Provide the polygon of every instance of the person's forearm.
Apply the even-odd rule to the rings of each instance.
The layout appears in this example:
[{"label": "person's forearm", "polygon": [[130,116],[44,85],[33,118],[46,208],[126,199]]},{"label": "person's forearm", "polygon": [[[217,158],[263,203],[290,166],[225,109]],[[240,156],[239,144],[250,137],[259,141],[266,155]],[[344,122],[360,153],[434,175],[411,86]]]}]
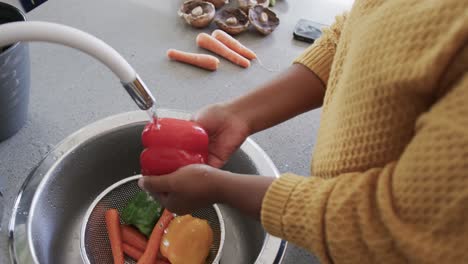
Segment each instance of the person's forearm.
[{"label": "person's forearm", "polygon": [[229,205],[254,218],[255,219],[259,220],[260,216],[263,199],[270,185],[276,179],[273,177],[266,177],[255,175],[246,175],[227,172],[217,178],[219,183],[217,187],[219,202]]},{"label": "person's forearm", "polygon": [[321,80],[311,70],[300,64],[294,64],[286,71],[278,77],[255,90],[228,103],[226,105],[231,111],[245,120],[249,126],[252,134],[268,128],[285,121],[304,112],[320,107],[322,104],[325,91],[325,87]]}]

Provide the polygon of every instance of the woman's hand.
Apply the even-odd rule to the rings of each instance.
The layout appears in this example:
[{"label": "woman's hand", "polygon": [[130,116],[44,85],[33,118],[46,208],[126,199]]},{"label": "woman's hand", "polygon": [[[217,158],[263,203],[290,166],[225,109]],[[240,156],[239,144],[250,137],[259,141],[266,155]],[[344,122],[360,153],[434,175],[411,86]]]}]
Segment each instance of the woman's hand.
[{"label": "woman's hand", "polygon": [[250,134],[250,129],[246,121],[240,117],[235,115],[227,106],[226,104],[215,104],[206,107],[201,110],[194,116],[193,120],[205,129],[209,136],[210,141],[209,146],[209,155],[207,163],[209,165],[218,168],[222,167],[228,160],[232,153],[236,151]]},{"label": "woman's hand", "polygon": [[275,178],[271,177],[265,177],[254,175],[246,175],[236,174],[211,167],[207,165],[196,164],[183,167],[171,174],[159,176],[145,176],[140,179],[138,183],[141,189],[148,191],[155,198],[161,202],[164,207],[177,214],[186,214],[211,205],[215,203],[225,203],[259,220],[263,198],[268,188]]},{"label": "woman's hand", "polygon": [[219,192],[224,176],[227,172],[206,165],[198,164],[185,166],[175,172],[167,175],[157,176],[145,176],[140,179],[138,183],[141,188],[149,192],[154,198],[158,200],[167,208],[172,212],[179,214],[186,214],[200,208],[206,207],[212,204],[219,202],[222,198]]},{"label": "woman's hand", "polygon": [[276,78],[245,95],[223,104],[216,104],[208,106],[197,113],[193,119],[203,127],[207,132],[210,138],[208,165],[220,168],[226,163],[232,153],[237,150],[247,137],[253,134],[285,121],[297,115],[307,111],[321,106],[325,90],[324,86],[319,78],[310,70],[303,65],[295,64]]}]

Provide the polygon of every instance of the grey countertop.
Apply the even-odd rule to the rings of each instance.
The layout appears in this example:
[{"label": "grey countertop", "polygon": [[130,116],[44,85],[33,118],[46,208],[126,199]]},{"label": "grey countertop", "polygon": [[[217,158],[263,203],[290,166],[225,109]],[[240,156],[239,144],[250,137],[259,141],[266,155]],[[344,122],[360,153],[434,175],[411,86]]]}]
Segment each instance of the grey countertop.
[{"label": "grey countertop", "polygon": [[[207,104],[230,99],[254,88],[278,73],[265,70],[255,61],[250,69],[243,69],[223,59],[217,72],[210,72],[166,60],[165,53],[168,48],[175,48],[187,51],[201,52],[195,45],[195,36],[202,31],[210,32],[214,27],[203,30],[195,30],[187,26],[176,14],[181,1],[143,0],[50,0],[42,6],[28,14],[28,19],[56,22],[82,29],[102,39],[122,54],[151,88],[160,107],[194,111]],[[8,263],[8,247],[7,226],[14,200],[24,180],[28,174],[52,148],[69,134],[90,123],[108,116],[138,109],[109,70],[89,57],[72,49],[48,44],[32,43],[30,47],[32,70],[31,98],[28,121],[21,131],[9,140],[0,143],[0,190],[4,195],[5,209],[0,237],[0,263]],[[327,24],[332,23],[335,15],[351,7],[352,0],[278,0],[276,10],[282,22],[274,33],[264,38],[250,31],[238,37],[245,45],[253,49],[268,68],[285,69],[308,45],[292,39],[292,32],[298,19],[304,18]],[[302,115],[252,137],[268,153],[281,172],[292,172],[308,176],[310,158],[319,124],[320,109]],[[312,255],[290,244],[283,263],[318,263]],[[13,0],[7,0],[3,2],[18,4]]]}]

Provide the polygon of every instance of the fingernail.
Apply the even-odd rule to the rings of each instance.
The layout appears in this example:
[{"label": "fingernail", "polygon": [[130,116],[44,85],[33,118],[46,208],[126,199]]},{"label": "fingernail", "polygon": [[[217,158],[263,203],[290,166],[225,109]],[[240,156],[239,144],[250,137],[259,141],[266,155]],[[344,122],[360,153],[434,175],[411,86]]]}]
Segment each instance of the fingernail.
[{"label": "fingernail", "polygon": [[141,188],[139,189],[145,190],[144,185],[144,177],[141,177],[138,181],[138,186]]}]

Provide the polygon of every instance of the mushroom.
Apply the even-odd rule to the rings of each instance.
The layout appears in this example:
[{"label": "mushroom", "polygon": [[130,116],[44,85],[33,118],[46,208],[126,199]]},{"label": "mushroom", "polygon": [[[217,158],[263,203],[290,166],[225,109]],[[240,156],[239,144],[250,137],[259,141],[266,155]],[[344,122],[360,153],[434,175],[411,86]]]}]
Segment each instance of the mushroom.
[{"label": "mushroom", "polygon": [[257,5],[260,5],[266,8],[269,6],[270,2],[270,0],[238,0],[239,7],[245,11],[246,12],[248,12],[249,9]]},{"label": "mushroom", "polygon": [[211,3],[215,6],[216,10],[217,9],[229,3],[229,0],[204,0]]},{"label": "mushroom", "polygon": [[246,13],[241,10],[242,9],[236,8],[227,8],[218,13],[215,19],[215,22],[218,27],[224,31],[230,34],[235,35],[247,30],[249,25],[249,19]]},{"label": "mushroom", "polygon": [[209,25],[213,19],[215,15],[215,6],[211,3],[198,0],[191,0],[184,2],[178,12],[179,16],[183,17],[188,24],[194,26],[192,27],[201,28],[205,27]]},{"label": "mushroom", "polygon": [[249,10],[249,20],[254,27],[261,33],[265,35],[267,35],[274,31],[278,25],[279,25],[280,21],[276,14],[272,11],[271,10],[260,5],[255,6]]}]

